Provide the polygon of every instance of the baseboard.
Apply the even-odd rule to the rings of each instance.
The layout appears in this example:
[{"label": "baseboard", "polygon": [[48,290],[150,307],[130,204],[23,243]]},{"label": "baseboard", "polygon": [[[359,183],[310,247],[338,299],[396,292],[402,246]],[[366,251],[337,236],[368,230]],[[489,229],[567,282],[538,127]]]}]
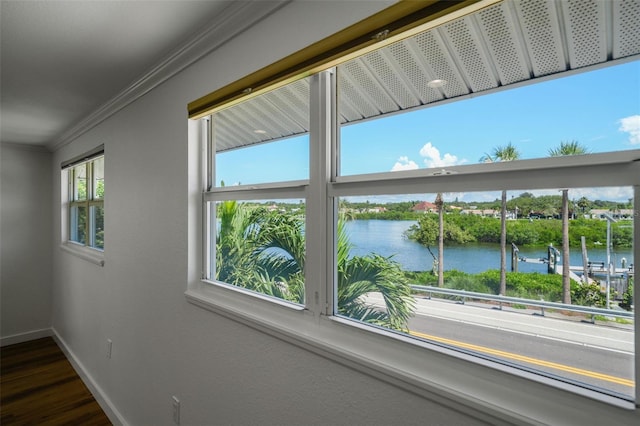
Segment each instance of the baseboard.
[{"label": "baseboard", "polygon": [[46,337],[50,337],[54,334],[52,328],[46,328],[12,335],[3,337],[0,338],[0,347],[21,343]]},{"label": "baseboard", "polygon": [[115,425],[120,425],[124,426],[128,425],[124,418],[119,412],[106,394],[96,382],[70,349],[66,343],[54,329],[52,329],[52,336],[84,383],[92,394],[111,422]]}]

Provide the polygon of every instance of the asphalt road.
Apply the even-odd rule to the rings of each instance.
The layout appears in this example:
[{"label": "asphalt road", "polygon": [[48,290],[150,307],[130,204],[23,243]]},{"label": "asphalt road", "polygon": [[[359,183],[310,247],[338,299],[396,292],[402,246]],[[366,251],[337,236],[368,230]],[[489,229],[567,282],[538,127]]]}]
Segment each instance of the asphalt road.
[{"label": "asphalt road", "polygon": [[[491,305],[481,304],[461,304],[440,299],[416,299],[416,313],[409,323],[410,332],[416,337],[465,351],[494,360],[588,388],[629,399],[634,399],[634,333],[632,325],[620,326],[601,325],[582,322],[574,317],[559,315],[540,316],[534,311],[517,310],[513,311],[492,309]],[[367,301],[383,307],[381,296],[370,295]]]},{"label": "asphalt road", "polygon": [[538,371],[543,374],[569,381],[591,388],[604,389],[606,393],[620,394],[628,398],[634,398],[633,375],[633,355],[627,352],[592,347],[581,344],[489,327],[477,325],[419,314],[410,321],[410,330],[419,337],[478,353],[488,358]]}]

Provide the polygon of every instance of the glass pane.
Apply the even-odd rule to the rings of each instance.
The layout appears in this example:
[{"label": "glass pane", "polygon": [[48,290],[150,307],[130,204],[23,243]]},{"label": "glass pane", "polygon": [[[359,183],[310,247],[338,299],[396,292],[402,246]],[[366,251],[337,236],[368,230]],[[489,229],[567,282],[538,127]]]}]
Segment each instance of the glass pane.
[{"label": "glass pane", "polygon": [[307,78],[287,85],[213,114],[213,134],[216,151],[214,179],[216,186],[227,186],[309,179],[309,79]]},{"label": "glass pane", "polygon": [[100,157],[93,161],[93,181],[94,195],[94,199],[103,199],[105,187],[104,186],[104,157]]},{"label": "glass pane", "polygon": [[[509,364],[627,399],[634,398],[634,331],[632,297],[634,277],[633,225],[633,192],[631,187],[549,190],[507,191],[483,192],[357,197],[339,199],[338,270],[338,314],[393,329],[502,363]],[[501,241],[503,222],[506,230],[504,246]]]},{"label": "glass pane", "polygon": [[296,303],[302,304],[304,300],[305,223],[305,205],[303,200],[277,200],[268,202],[262,201],[253,202],[227,201],[216,203],[217,220],[214,227],[216,244],[211,261],[215,268],[215,279],[223,282]]},{"label": "glass pane", "polygon": [[72,205],[70,209],[70,240],[82,244],[86,244],[86,236],[87,214],[87,210],[86,206],[82,206]]},{"label": "glass pane", "polygon": [[91,217],[90,224],[90,235],[91,241],[90,246],[99,249],[104,250],[104,210],[103,206],[94,205],[90,207],[90,213]]},{"label": "glass pane", "polygon": [[76,166],[72,169],[74,178],[73,201],[79,201],[87,199],[87,163]]},{"label": "glass pane", "polygon": [[[447,93],[447,83],[442,87],[429,87],[429,78],[419,60],[409,61],[411,55],[419,57],[428,53],[415,50],[414,41],[406,41],[399,47],[393,45],[338,66],[338,88],[340,131],[340,176],[420,169],[439,169],[466,164],[539,158],[566,153],[596,153],[636,149],[640,140],[640,112],[637,94],[640,90],[640,61],[589,71],[530,85],[477,93],[465,99],[466,94]],[[401,64],[396,58],[398,50],[408,52]],[[401,91],[409,99],[415,90],[415,100],[400,98],[393,90]],[[411,85],[412,77],[423,86],[419,90]],[[382,58],[394,67],[372,66],[383,62]],[[428,64],[429,58],[419,58]]]}]

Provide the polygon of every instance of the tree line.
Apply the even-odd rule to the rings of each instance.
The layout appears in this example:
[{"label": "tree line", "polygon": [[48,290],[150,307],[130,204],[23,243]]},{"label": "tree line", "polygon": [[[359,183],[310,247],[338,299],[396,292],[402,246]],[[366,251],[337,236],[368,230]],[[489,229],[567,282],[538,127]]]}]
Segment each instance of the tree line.
[{"label": "tree line", "polygon": [[[500,218],[484,217],[456,212],[444,214],[444,243],[449,244],[463,244],[472,242],[487,243],[500,243]],[[562,246],[562,222],[558,220],[546,220],[514,220],[506,221],[506,239],[508,244],[513,243],[519,246],[545,246],[549,244],[556,246]],[[584,236],[588,247],[596,247],[606,242],[606,228],[607,224],[606,220],[578,218],[570,221],[569,232],[569,243],[571,247],[581,247],[581,237]],[[426,246],[433,246],[437,244],[439,235],[438,213],[428,213],[420,216],[417,223],[407,231],[406,236]],[[612,224],[611,240],[614,247],[625,248],[632,248],[633,238],[633,231],[629,221],[622,221]]]},{"label": "tree line", "polygon": [[[365,220],[371,219],[386,220],[416,220],[424,213],[412,210],[421,201],[417,200],[405,202],[384,203],[350,202],[343,199],[340,204],[341,211],[350,211],[350,218]],[[560,218],[562,206],[562,195],[541,195],[537,196],[530,192],[524,192],[506,201],[506,209],[514,213],[517,209],[518,218]],[[633,208],[633,201],[622,202],[603,200],[590,200],[584,196],[569,202],[569,215],[574,218],[587,216],[592,209],[600,209],[613,211]],[[490,201],[474,202],[454,201],[444,204],[444,210],[447,214],[462,210],[488,210],[501,211],[501,199]]]}]

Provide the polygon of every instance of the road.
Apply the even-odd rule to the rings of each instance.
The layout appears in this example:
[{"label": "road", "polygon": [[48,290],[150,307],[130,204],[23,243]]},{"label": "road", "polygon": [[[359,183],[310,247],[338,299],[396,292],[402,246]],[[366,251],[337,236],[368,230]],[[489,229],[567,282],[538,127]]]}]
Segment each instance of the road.
[{"label": "road", "polygon": [[[633,347],[633,328],[629,326],[620,328],[536,315],[531,311],[501,311],[484,304],[461,304],[441,299],[417,299],[416,313],[409,323],[411,334],[417,337],[472,353],[503,363],[540,372],[545,375],[626,398],[634,398]],[[375,295],[371,295],[368,301],[380,306],[382,299]]]}]

